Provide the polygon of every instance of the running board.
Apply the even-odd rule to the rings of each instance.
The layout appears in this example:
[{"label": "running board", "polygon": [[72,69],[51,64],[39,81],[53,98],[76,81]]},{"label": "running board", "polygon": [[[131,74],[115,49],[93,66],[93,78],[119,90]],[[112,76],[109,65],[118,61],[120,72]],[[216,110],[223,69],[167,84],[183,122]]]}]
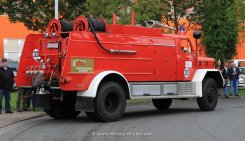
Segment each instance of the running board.
[{"label": "running board", "polygon": [[176,83],[170,82],[131,82],[130,84],[129,82],[131,95],[132,98],[137,97],[160,97],[175,98],[179,98],[196,97],[196,83],[194,82],[174,82]]}]

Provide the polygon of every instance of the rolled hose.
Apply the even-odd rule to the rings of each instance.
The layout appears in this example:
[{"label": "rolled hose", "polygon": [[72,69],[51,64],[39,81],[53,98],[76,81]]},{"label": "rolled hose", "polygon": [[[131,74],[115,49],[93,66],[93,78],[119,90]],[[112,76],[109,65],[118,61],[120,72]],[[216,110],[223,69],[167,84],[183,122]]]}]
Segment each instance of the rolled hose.
[{"label": "rolled hose", "polygon": [[[61,31],[64,32],[69,32],[73,31],[73,22],[71,21],[59,21],[61,25]],[[63,33],[61,34],[62,38],[65,38],[69,36],[69,33]]]},{"label": "rolled hose", "polygon": [[91,29],[93,26],[94,31],[97,32],[105,32],[106,30],[106,26],[104,22],[102,22],[102,20],[94,18],[89,18],[88,21],[90,23],[89,26]]},{"label": "rolled hose", "polygon": [[59,21],[61,25],[61,28],[62,32],[69,32],[73,31],[73,22],[71,21]]}]

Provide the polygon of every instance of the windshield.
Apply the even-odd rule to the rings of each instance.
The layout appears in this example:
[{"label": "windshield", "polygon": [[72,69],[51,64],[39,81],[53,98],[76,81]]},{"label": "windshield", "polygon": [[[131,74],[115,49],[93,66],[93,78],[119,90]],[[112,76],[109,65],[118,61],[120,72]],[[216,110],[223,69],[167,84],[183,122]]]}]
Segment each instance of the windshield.
[{"label": "windshield", "polygon": [[182,40],[181,43],[181,49],[183,53],[187,54],[191,54],[192,52],[192,48],[190,42],[187,40]]}]

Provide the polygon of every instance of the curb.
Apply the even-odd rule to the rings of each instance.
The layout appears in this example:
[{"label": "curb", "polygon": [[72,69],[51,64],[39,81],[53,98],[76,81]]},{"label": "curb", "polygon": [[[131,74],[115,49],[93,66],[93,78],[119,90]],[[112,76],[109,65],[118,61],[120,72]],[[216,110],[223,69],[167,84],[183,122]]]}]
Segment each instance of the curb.
[{"label": "curb", "polygon": [[2,129],[3,129],[7,127],[15,124],[20,122],[32,119],[42,117],[46,115],[45,113],[43,113],[33,116],[27,117],[22,119],[16,120],[12,122],[2,126],[0,126],[0,132],[1,130]]}]

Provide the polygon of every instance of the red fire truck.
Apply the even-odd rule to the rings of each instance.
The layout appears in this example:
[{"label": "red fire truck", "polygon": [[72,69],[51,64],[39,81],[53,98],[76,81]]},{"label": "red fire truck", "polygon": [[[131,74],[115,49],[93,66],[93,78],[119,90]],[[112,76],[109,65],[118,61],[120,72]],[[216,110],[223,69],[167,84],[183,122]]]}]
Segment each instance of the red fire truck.
[{"label": "red fire truck", "polygon": [[[86,113],[88,117],[101,121],[114,121],[119,119],[124,113],[127,99],[152,99],[153,105],[160,110],[164,110],[169,108],[173,99],[179,99],[196,98],[200,109],[204,111],[210,111],[215,109],[218,99],[216,93],[218,87],[223,87],[224,81],[219,71],[214,68],[215,62],[214,58],[200,57],[188,38],[184,35],[168,34],[163,34],[161,28],[146,27],[131,25],[122,25],[116,24],[115,18],[112,25],[107,25],[104,19],[86,18],[81,16],[73,21],[59,21],[54,19],[50,21],[47,28],[47,32],[43,34],[31,34],[27,36],[20,61],[20,65],[18,73],[17,86],[26,89],[32,89],[35,96],[35,105],[44,109],[49,116],[57,119],[64,118],[75,118],[82,110]],[[201,36],[201,32],[195,32],[194,36],[197,40]],[[152,25],[155,21],[150,21],[146,24]]]}]

